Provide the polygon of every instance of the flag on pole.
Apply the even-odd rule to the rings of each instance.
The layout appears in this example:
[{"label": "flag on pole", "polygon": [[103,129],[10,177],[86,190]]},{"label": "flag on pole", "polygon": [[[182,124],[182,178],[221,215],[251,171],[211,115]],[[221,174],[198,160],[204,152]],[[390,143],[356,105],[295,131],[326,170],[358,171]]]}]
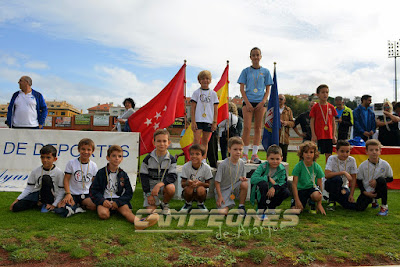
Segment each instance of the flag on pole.
[{"label": "flag on pole", "polygon": [[[227,65],[222,75],[220,80],[215,87],[214,90],[217,94],[219,100],[218,111],[217,124],[224,120],[229,118],[228,103],[228,96],[229,98],[228,87],[229,82],[228,77],[229,69],[229,65]],[[186,130],[185,133],[181,139],[180,142],[181,147],[185,155],[185,160],[188,161],[190,160],[189,148],[190,148],[193,142],[194,135],[190,124]]]},{"label": "flag on pole", "polygon": [[189,149],[191,146],[193,142],[194,136],[191,126],[191,124],[190,124],[185,131],[185,132],[180,141],[180,145],[183,151],[185,156],[185,160],[188,161],[190,160],[190,156]]},{"label": "flag on pole", "polygon": [[228,63],[222,75],[220,80],[214,89],[218,96],[219,102],[218,107],[218,111],[217,124],[218,124],[224,120],[229,118],[229,110],[228,106],[229,88],[228,86],[229,82],[228,77],[229,69],[229,65]]},{"label": "flag on pole", "polygon": [[262,144],[265,150],[267,150],[269,146],[275,144],[279,145],[279,130],[281,126],[280,121],[279,103],[278,94],[278,88],[277,81],[276,68],[274,64],[274,69],[273,84],[271,89],[270,98],[268,104],[268,108],[266,113],[265,124],[263,133]]},{"label": "flag on pole", "polygon": [[176,118],[185,116],[185,99],[184,95],[185,73],[186,64],[184,64],[175,76],[161,92],[143,107],[129,117],[128,122],[132,132],[140,132],[140,155],[142,155],[150,152],[154,149],[153,140],[153,134],[158,129],[167,127],[174,123],[175,119]]}]

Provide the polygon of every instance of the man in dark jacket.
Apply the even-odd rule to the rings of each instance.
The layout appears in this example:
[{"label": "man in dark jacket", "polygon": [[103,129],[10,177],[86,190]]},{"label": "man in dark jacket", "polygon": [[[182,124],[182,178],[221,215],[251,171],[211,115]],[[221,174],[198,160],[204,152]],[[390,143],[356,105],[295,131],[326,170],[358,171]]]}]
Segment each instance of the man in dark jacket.
[{"label": "man in dark jacket", "polygon": [[338,140],[348,140],[349,138],[349,132],[350,128],[353,124],[353,111],[348,107],[344,105],[343,97],[339,96],[338,95],[335,99],[335,107],[338,114],[335,120],[338,125],[337,130],[338,128]]},{"label": "man in dark jacket", "polygon": [[375,114],[370,107],[371,101],[371,95],[363,95],[361,99],[361,103],[353,112],[354,121],[353,138],[357,136],[361,137],[365,142],[372,137],[376,130],[376,125]]}]

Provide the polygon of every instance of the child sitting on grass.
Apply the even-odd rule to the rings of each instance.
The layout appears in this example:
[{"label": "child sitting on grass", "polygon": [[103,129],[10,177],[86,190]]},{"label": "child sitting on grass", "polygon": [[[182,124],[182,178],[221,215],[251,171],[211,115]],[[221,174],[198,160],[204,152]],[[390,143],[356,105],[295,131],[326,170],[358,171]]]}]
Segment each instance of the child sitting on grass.
[{"label": "child sitting on grass", "polygon": [[126,172],[122,170],[119,166],[123,159],[123,151],[121,147],[117,145],[111,145],[107,151],[107,157],[108,162],[107,166],[101,169],[97,173],[96,178],[93,182],[90,188],[90,197],[97,207],[97,211],[99,218],[104,220],[109,219],[111,214],[118,212],[126,218],[128,222],[135,224],[135,229],[142,230],[157,223],[159,216],[158,214],[152,214],[145,219],[139,220],[132,212],[132,207],[130,203],[133,193],[129,178]]},{"label": "child sitting on grass", "polygon": [[16,212],[39,207],[38,204],[42,204],[41,212],[47,212],[54,209],[62,199],[64,195],[63,177],[64,177],[62,170],[55,166],[54,163],[57,159],[57,150],[51,145],[46,145],[40,149],[40,157],[42,165],[32,171],[28,178],[27,186],[24,190],[10,206],[10,211]]},{"label": "child sitting on grass", "polygon": [[357,183],[361,193],[357,200],[357,210],[362,211],[366,209],[370,203],[372,203],[374,198],[377,199],[382,198],[382,204],[380,210],[377,215],[384,216],[388,216],[387,193],[387,183],[393,181],[393,172],[391,167],[387,161],[379,158],[381,151],[381,143],[377,140],[371,139],[366,142],[366,152],[369,159],[361,163],[358,170]]},{"label": "child sitting on grass", "polygon": [[293,197],[291,203],[292,208],[303,210],[309,200],[316,203],[316,209],[326,216],[324,208],[322,206],[322,195],[321,191],[322,185],[322,178],[324,177],[324,173],[320,165],[315,162],[319,155],[317,147],[315,143],[310,141],[306,141],[299,146],[298,157],[299,155],[300,161],[295,166],[293,170],[293,180],[292,187]]},{"label": "child sitting on grass", "polygon": [[282,149],[277,145],[271,145],[267,151],[267,162],[261,164],[253,174],[250,181],[252,185],[250,201],[254,205],[255,198],[257,199],[258,211],[264,213],[268,209],[274,209],[280,205],[285,199],[289,197],[289,192],[286,181],[286,170],[282,163],[283,156],[282,155]]}]

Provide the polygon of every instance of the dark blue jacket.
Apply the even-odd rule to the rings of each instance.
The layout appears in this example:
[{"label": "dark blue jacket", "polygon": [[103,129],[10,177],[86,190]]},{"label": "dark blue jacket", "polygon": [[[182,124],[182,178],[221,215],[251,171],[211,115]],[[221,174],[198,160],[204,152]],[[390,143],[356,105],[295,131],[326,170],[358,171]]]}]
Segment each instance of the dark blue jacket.
[{"label": "dark blue jacket", "polygon": [[[106,173],[107,170],[109,175],[110,172],[106,166],[98,171],[94,180],[93,181],[89,190],[89,194],[91,199],[96,206],[102,205],[105,200],[104,193],[108,183]],[[119,168],[117,174],[118,186],[116,194],[120,197],[112,200],[117,203],[118,207],[120,207],[126,204],[129,206],[130,201],[133,196],[133,191],[130,182],[129,178],[126,172]]]},{"label": "dark blue jacket", "polygon": [[373,111],[369,108],[367,108],[368,116],[368,118],[366,122],[364,117],[362,109],[365,108],[360,105],[353,111],[354,126],[353,133],[353,137],[359,136],[362,137],[364,136],[364,132],[367,131],[367,132],[371,131],[375,132],[376,130],[376,126],[375,115]]},{"label": "dark blue jacket", "polygon": [[[36,106],[38,122],[39,125],[44,125],[47,114],[48,113],[47,106],[43,97],[42,94],[32,89],[32,95],[35,97],[37,105]],[[14,110],[14,106],[15,100],[17,97],[20,91],[18,91],[13,94],[12,98],[8,107],[7,118],[7,123],[10,128],[12,128],[12,117]]]}]

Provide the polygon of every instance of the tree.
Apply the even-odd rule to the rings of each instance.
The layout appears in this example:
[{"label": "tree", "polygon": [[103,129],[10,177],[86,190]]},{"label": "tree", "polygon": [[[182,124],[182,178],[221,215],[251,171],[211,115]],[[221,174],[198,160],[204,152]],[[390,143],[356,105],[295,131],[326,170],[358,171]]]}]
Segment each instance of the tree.
[{"label": "tree", "polygon": [[285,94],[286,102],[286,106],[287,106],[291,108],[293,113],[293,116],[296,117],[300,114],[308,110],[309,102],[298,98],[295,96]]}]

